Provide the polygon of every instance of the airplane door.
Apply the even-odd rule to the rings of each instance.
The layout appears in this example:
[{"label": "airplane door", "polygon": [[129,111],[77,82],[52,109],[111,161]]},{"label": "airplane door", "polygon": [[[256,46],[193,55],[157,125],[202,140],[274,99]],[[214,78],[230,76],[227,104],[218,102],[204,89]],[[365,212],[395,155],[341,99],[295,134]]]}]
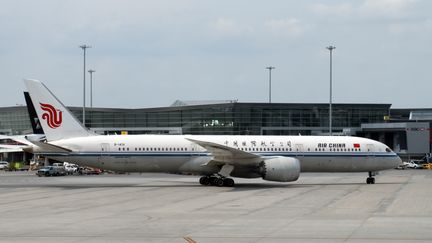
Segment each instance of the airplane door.
[{"label": "airplane door", "polygon": [[295,144],[295,152],[297,157],[303,157],[304,155],[304,149],[303,144]]},{"label": "airplane door", "polygon": [[197,144],[193,143],[191,143],[191,147],[192,153],[193,154],[199,153],[197,152],[198,148]]},{"label": "airplane door", "polygon": [[367,153],[368,160],[369,159],[374,159],[375,146],[372,144],[367,144],[366,147],[368,155]]},{"label": "airplane door", "polygon": [[100,151],[99,162],[101,167],[103,167],[105,163],[108,158],[109,152],[110,152],[110,148],[109,143],[101,143],[100,146]]},{"label": "airplane door", "polygon": [[375,164],[375,156],[374,154],[375,148],[373,144],[367,144],[366,146],[367,158],[366,160],[369,165],[371,165]]}]

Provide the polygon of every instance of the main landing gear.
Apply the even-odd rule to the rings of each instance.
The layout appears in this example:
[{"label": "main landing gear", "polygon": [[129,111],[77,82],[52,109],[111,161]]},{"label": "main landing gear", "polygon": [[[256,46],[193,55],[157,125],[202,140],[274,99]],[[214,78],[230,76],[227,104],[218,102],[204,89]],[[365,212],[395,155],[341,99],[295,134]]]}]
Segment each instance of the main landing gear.
[{"label": "main landing gear", "polygon": [[205,185],[206,186],[211,185],[221,187],[225,186],[226,187],[233,187],[235,183],[233,179],[226,177],[230,176],[230,175],[234,168],[234,166],[228,164],[224,164],[221,168],[219,172],[211,176],[205,176],[201,177],[199,181],[201,185]]},{"label": "main landing gear", "polygon": [[371,171],[368,172],[369,177],[366,179],[366,183],[369,184],[375,184],[375,178],[372,176],[375,176],[375,173]]},{"label": "main landing gear", "polygon": [[222,177],[218,176],[202,176],[199,181],[201,185],[209,186],[209,185],[221,187],[225,186],[226,187],[233,187],[235,183],[233,179],[229,178]]}]

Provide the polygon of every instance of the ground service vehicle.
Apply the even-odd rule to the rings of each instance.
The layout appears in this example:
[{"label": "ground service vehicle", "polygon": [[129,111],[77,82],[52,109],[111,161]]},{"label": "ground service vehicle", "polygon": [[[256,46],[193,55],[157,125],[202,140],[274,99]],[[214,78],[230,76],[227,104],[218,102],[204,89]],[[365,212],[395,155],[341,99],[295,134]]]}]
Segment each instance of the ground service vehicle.
[{"label": "ground service vehicle", "polygon": [[6,161],[0,161],[0,170],[5,170],[9,168],[9,163]]},{"label": "ground service vehicle", "polygon": [[66,174],[66,173],[63,167],[59,166],[45,166],[37,171],[37,174],[39,177],[44,176],[61,176]]}]

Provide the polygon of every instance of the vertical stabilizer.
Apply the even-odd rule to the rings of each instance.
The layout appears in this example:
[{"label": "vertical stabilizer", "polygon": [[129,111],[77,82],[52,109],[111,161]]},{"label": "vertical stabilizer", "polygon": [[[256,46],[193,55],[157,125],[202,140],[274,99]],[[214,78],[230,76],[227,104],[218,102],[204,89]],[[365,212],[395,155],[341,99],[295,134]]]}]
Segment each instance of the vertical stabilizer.
[{"label": "vertical stabilizer", "polygon": [[42,82],[35,80],[24,80],[38,117],[48,141],[52,141],[76,137],[83,137],[96,135],[83,126],[72,114],[54,95]]}]

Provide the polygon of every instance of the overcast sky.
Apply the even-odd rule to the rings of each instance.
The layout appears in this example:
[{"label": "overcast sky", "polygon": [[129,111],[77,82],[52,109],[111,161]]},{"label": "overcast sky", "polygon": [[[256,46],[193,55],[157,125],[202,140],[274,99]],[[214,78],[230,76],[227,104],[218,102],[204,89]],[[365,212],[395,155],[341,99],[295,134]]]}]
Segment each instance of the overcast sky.
[{"label": "overcast sky", "polygon": [[163,0],[159,1],[129,0],[72,1],[44,0],[0,0],[0,81],[1,93],[0,106],[11,106],[24,103],[22,92],[25,88],[22,79],[27,78],[42,80],[66,105],[82,106],[83,52],[78,46],[84,43],[93,47],[87,51],[87,69],[94,69],[94,106],[131,108],[169,106],[176,100],[219,100],[236,99],[241,102],[268,102],[268,65],[277,67],[272,73],[273,89],[272,102],[297,102],[313,103],[329,101],[329,51],[324,47],[334,45],[333,59],[334,103],[391,103],[395,107],[432,107],[432,0],[366,0],[350,1],[230,0]]}]

